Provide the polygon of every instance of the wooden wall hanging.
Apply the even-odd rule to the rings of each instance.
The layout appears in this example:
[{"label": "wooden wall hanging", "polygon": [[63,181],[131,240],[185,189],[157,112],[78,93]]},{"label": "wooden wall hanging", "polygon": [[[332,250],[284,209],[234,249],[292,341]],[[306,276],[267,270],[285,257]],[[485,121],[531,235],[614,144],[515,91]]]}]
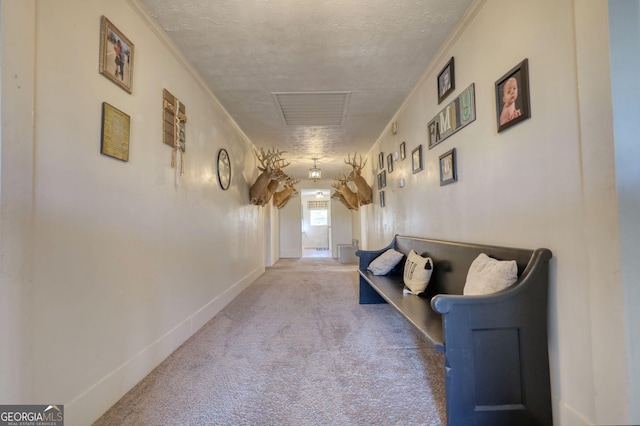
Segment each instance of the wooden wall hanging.
[{"label": "wooden wall hanging", "polygon": [[185,123],[187,122],[186,109],[185,105],[179,101],[176,97],[167,90],[163,88],[163,142],[172,147],[171,168],[176,167],[177,163],[180,162],[180,175],[184,174],[184,163],[182,155],[185,153],[186,144],[185,133]]}]

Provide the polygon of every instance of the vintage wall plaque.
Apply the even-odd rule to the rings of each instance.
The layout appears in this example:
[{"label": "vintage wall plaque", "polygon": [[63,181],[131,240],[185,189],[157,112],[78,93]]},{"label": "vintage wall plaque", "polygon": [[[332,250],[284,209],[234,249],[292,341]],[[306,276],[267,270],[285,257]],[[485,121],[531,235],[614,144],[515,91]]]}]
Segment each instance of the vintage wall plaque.
[{"label": "vintage wall plaque", "polygon": [[126,162],[129,160],[130,117],[130,116],[107,103],[103,101],[102,108],[102,120],[101,143],[101,153]]},{"label": "vintage wall plaque", "polygon": [[184,173],[184,164],[182,156],[185,152],[186,148],[185,125],[187,121],[186,112],[186,108],[184,104],[166,89],[163,89],[163,142],[172,147],[172,157],[171,166],[175,167],[178,161],[180,162],[180,174]]}]

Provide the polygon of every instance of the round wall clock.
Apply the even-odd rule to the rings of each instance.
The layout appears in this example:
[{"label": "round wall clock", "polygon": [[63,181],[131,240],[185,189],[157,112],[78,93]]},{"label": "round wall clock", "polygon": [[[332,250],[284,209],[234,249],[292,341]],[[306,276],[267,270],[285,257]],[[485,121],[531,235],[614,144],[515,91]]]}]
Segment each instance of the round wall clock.
[{"label": "round wall clock", "polygon": [[223,148],[219,150],[217,160],[217,176],[220,187],[224,190],[228,189],[230,185],[231,175],[231,170],[230,159],[227,150]]}]

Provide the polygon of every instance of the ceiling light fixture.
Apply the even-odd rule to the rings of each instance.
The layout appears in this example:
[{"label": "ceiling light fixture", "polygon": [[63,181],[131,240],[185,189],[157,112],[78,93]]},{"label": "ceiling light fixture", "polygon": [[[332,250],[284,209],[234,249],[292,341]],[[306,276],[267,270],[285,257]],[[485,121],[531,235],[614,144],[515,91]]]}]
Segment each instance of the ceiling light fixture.
[{"label": "ceiling light fixture", "polygon": [[309,168],[309,179],[315,182],[316,182],[321,179],[321,169],[317,168],[316,164],[317,158],[313,158],[314,164],[313,168]]}]

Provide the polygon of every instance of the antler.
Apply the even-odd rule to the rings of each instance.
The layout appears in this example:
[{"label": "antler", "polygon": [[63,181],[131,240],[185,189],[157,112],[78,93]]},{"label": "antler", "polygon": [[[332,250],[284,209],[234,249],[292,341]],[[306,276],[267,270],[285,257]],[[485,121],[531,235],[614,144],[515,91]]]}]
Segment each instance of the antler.
[{"label": "antler", "polygon": [[273,169],[276,171],[280,171],[281,169],[290,165],[290,162],[285,163],[286,160],[279,158],[279,156],[275,158],[272,164]]},{"label": "antler", "polygon": [[284,151],[279,151],[274,148],[270,149],[265,153],[264,148],[260,148],[259,152],[254,149],[254,153],[255,153],[260,163],[260,167],[257,168],[262,171],[279,171],[283,168],[291,164],[289,162],[285,163],[285,160],[280,157],[286,152]]},{"label": "antler", "polygon": [[344,160],[345,164],[350,165],[359,173],[366,164],[367,160],[365,159],[363,163],[362,157],[360,154],[360,159],[359,163],[356,162],[357,152],[357,150],[354,154],[354,158],[352,162],[352,159],[351,161],[350,154],[348,154],[348,160]]}]

